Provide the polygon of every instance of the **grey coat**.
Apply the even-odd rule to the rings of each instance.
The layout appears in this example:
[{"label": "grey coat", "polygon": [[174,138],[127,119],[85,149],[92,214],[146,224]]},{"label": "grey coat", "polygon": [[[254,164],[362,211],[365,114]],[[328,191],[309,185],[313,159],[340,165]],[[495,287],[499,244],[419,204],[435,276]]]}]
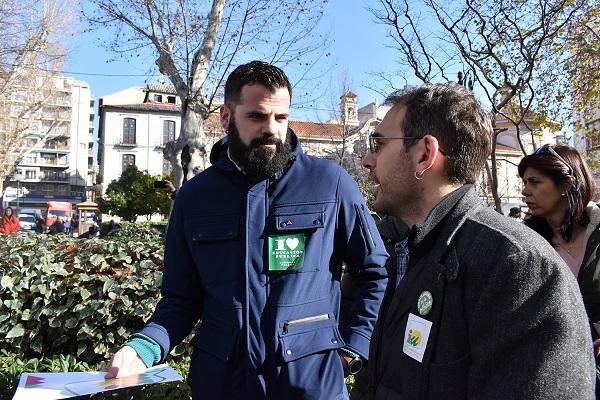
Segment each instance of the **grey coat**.
[{"label": "grey coat", "polygon": [[[352,393],[352,399],[445,399],[501,399],[505,400],[566,399],[593,400],[595,370],[587,318],[576,282],[568,268],[548,243],[532,231],[484,206],[471,185],[466,185],[447,196],[433,209],[424,223],[413,228],[409,237],[410,259],[407,273],[398,288],[388,287],[372,339],[366,380],[358,383]],[[433,323],[421,363],[410,357],[403,350],[405,333],[409,312]],[[418,313],[417,300],[426,289],[432,294],[433,304],[430,312],[425,315]]]}]

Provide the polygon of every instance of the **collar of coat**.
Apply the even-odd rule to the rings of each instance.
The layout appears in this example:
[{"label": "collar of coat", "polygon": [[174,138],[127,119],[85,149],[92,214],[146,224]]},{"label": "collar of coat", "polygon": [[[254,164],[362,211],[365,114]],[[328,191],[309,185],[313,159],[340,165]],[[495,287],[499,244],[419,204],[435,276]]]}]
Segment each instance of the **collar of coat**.
[{"label": "collar of coat", "polygon": [[409,247],[412,255],[414,253],[428,252],[433,245],[441,245],[438,241],[443,239],[446,248],[451,243],[455,235],[469,216],[477,210],[482,203],[472,184],[466,184],[445,196],[430,212],[423,223],[414,225],[409,233]]}]

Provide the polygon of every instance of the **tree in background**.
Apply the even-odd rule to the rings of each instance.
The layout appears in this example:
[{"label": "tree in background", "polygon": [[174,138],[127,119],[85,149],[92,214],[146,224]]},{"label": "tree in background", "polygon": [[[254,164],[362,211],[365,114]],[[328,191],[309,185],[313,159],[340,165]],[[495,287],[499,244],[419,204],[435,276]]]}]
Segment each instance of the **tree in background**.
[{"label": "tree in background", "polygon": [[[568,73],[569,83],[567,87],[569,91],[566,95],[570,95],[575,118],[575,128],[586,136],[589,144],[588,148],[595,150],[600,143],[600,5],[596,2],[591,2],[586,8],[584,13],[570,24],[566,37],[566,41],[569,52],[566,62]],[[597,170],[600,165],[597,154],[588,154],[588,163]]]},{"label": "tree in background", "polygon": [[172,163],[176,188],[207,166],[209,150],[202,123],[216,109],[215,100],[221,94],[225,77],[237,64],[254,59],[265,60],[283,67],[300,66],[299,76],[303,79],[309,78],[315,59],[327,56],[324,44],[325,40],[315,29],[329,0],[236,0],[232,1],[218,0],[89,0],[94,6],[84,14],[94,26],[104,30],[113,28],[112,42],[106,43],[108,49],[127,57],[152,49],[159,72],[169,79],[182,102],[181,117],[181,129],[178,138],[165,146],[164,157]]},{"label": "tree in background", "polygon": [[[414,9],[414,3],[408,0],[380,0],[378,9],[371,10],[377,19],[389,28],[389,36],[398,50],[402,72],[411,71],[421,82],[451,81],[447,73],[467,70],[470,76],[464,82],[468,87],[478,82],[491,106],[492,120],[498,115],[504,116],[515,126],[520,147],[525,155],[526,151],[521,140],[520,128],[528,123],[525,119],[529,111],[536,111],[537,115],[547,120],[548,110],[558,103],[565,105],[565,97],[551,95],[554,86],[566,75],[564,62],[566,50],[556,46],[572,21],[576,20],[589,2],[585,0],[533,1],[512,0],[499,2],[480,0],[467,0],[456,2],[429,0],[416,3],[422,5],[418,11]],[[495,150],[488,167],[491,178],[490,186],[497,212],[501,212]],[[496,149],[496,139],[500,131],[495,129],[492,149]]]},{"label": "tree in background", "polygon": [[67,53],[63,42],[74,25],[73,16],[74,4],[72,0],[47,0],[43,1],[25,0],[1,0],[0,6],[0,93],[0,195],[3,193],[15,170],[16,166],[30,149],[45,142],[48,136],[60,123],[54,112],[46,110],[43,106],[57,95],[53,80],[64,64]]},{"label": "tree in background", "polygon": [[99,200],[99,207],[102,212],[118,216],[128,221],[135,221],[138,216],[145,216],[148,220],[154,214],[168,215],[170,209],[171,201],[169,194],[164,191],[155,189],[153,183],[159,177],[151,175],[147,172],[138,170],[136,166],[132,165],[125,169],[118,180],[114,180],[108,185],[105,196]]}]

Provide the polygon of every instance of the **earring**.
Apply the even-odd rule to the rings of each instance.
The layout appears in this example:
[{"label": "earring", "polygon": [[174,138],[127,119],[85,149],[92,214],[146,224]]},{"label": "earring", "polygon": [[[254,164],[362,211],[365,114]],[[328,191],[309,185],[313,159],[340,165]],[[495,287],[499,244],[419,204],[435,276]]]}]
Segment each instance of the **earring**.
[{"label": "earring", "polygon": [[566,195],[566,193],[562,193],[561,196],[561,197],[565,197]]},{"label": "earring", "polygon": [[424,175],[424,171],[419,175],[417,171],[415,171],[414,174],[415,179],[420,180],[422,180]]}]

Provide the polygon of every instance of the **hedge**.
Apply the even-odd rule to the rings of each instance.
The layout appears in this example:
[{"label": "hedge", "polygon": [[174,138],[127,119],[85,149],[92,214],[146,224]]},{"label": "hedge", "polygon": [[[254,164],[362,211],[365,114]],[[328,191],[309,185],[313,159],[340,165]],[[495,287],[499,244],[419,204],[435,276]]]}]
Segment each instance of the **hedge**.
[{"label": "hedge", "polygon": [[72,239],[65,235],[1,235],[0,240],[0,339],[0,349],[5,349],[24,358],[61,354],[75,354],[79,359],[86,362],[96,362],[107,358],[124,342],[131,333],[139,329],[150,315],[158,300],[163,260],[163,239],[158,231],[150,227],[124,226],[108,239]]}]

